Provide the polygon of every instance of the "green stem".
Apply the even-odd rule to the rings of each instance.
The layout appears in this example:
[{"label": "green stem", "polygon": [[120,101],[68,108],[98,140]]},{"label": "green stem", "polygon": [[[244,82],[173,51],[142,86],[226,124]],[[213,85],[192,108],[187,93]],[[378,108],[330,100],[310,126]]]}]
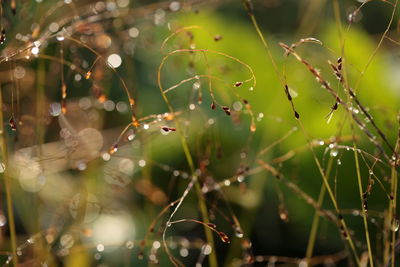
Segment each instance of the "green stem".
[{"label": "green stem", "polygon": [[365,234],[367,245],[368,254],[370,263],[370,266],[373,267],[374,265],[372,254],[371,244],[370,239],[368,227],[367,214],[366,208],[364,204],[363,192],[362,183],[359,164],[357,148],[355,141],[353,141],[354,153],[356,168],[357,178],[360,197],[362,210],[362,214],[364,226]]},{"label": "green stem", "polygon": [[18,266],[17,249],[17,237],[16,232],[14,215],[13,208],[13,203],[11,189],[11,178],[8,174],[8,170],[9,166],[8,164],[7,145],[6,139],[4,133],[5,133],[3,117],[3,112],[2,89],[0,95],[0,128],[2,143],[1,142],[2,147],[1,151],[2,155],[3,163],[5,165],[5,169],[3,174],[5,186],[6,195],[7,209],[8,219],[9,223],[8,223],[10,234],[12,254],[13,260],[12,259],[14,267]]},{"label": "green stem", "polygon": [[[312,256],[315,244],[320,218],[319,212],[317,211],[316,211],[313,218],[312,225],[310,232],[309,238],[306,251],[306,259],[309,263]],[[326,187],[322,184],[319,195],[317,203],[320,208],[322,206],[326,191]],[[330,176],[331,168],[332,170],[333,157],[330,157],[328,163],[326,174],[326,177],[329,178]]]},{"label": "green stem", "polygon": [[[175,121],[177,131],[179,134],[182,147],[192,176],[195,175],[195,169],[193,159],[188,146],[187,141],[178,118]],[[204,198],[201,197],[202,193],[199,181],[197,179],[195,186],[196,194],[198,195],[199,207],[202,217],[203,223],[208,223],[210,222],[209,218],[206,204]],[[205,233],[207,241],[213,249],[212,253],[209,256],[209,261],[210,267],[214,267],[218,266],[215,250],[214,240],[212,232],[209,228],[205,227]],[[158,83],[161,94],[164,100],[167,105],[171,115],[175,116],[174,110],[166,95],[163,90],[161,82],[161,70],[165,61],[165,57],[159,67],[158,74]]]},{"label": "green stem", "polygon": [[[256,19],[253,13],[252,7],[251,0],[243,0],[246,9],[251,19],[253,25],[258,35],[261,40],[266,51],[271,61],[277,76],[284,87],[285,84],[279,72],[279,70],[266,40],[263,35],[259,27]],[[320,163],[316,155],[310,142],[307,134],[300,120],[297,120],[304,134],[307,139],[307,145],[308,145],[313,157],[322,178],[324,185],[326,188],[329,196],[331,200],[336,212],[340,215],[340,211],[338,204],[332,190],[330,186]],[[340,224],[343,229],[342,229],[346,235],[346,239],[350,247],[357,265],[360,266],[360,263],[354,243],[350,235],[350,232],[344,219],[340,216]]]}]

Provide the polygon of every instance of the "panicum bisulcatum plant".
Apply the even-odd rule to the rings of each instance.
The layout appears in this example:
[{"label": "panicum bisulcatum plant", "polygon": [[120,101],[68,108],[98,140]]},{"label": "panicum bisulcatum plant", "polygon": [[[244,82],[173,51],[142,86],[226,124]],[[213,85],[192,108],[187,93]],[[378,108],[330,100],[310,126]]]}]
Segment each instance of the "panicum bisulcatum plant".
[{"label": "panicum bisulcatum plant", "polygon": [[178,1],[92,0],[0,1],[0,265],[5,266],[361,266],[395,267],[400,264],[399,218],[397,200],[400,138],[399,79],[400,13],[397,0],[242,0]]}]

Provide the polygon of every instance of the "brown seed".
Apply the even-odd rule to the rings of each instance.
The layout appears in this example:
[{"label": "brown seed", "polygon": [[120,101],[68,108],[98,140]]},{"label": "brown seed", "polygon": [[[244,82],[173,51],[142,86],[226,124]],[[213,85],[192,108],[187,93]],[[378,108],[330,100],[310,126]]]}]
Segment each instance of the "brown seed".
[{"label": "brown seed", "polygon": [[243,83],[244,82],[236,82],[234,86],[236,87],[240,87]]},{"label": "brown seed", "polygon": [[214,41],[216,41],[216,42],[221,40],[222,38],[222,36],[218,34],[219,35],[215,35],[214,37]]},{"label": "brown seed", "polygon": [[13,116],[11,116],[9,120],[9,124],[12,130],[15,131],[16,131],[16,126],[15,121]]}]

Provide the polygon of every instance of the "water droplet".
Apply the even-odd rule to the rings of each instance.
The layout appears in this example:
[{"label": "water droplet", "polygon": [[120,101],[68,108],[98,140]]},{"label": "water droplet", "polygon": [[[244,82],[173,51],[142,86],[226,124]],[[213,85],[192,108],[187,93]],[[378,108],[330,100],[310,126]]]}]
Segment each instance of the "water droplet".
[{"label": "water droplet", "polygon": [[195,84],[194,82],[192,87],[194,90],[198,90],[200,87],[200,83],[199,82],[195,82]]},{"label": "water droplet", "polygon": [[56,39],[59,41],[64,41],[65,37],[61,34],[59,34],[61,33],[57,34]]},{"label": "water droplet", "polygon": [[233,108],[235,111],[239,111],[242,110],[243,106],[241,102],[237,101],[233,103]]},{"label": "water droplet", "polygon": [[129,240],[129,241],[126,242],[126,246],[128,249],[132,249],[134,246],[134,242]]},{"label": "water droplet", "polygon": [[154,241],[152,246],[154,247],[152,248],[159,249],[161,247],[161,243],[158,241]]},{"label": "water droplet", "polygon": [[107,59],[107,63],[113,68],[117,68],[122,64],[122,60],[120,56],[117,54],[111,54]]},{"label": "water droplet", "polygon": [[74,243],[74,239],[72,235],[70,234],[65,234],[61,236],[60,241],[60,245],[65,248],[70,248],[72,247]]},{"label": "water droplet", "polygon": [[244,234],[241,228],[239,227],[241,226],[236,226],[235,224],[234,228],[235,236],[239,238],[243,238]]},{"label": "water droplet", "polygon": [[398,219],[394,219],[391,226],[391,230],[395,232],[397,232],[399,229],[400,224]]},{"label": "water droplet", "polygon": [[61,104],[56,102],[55,103],[51,103],[50,106],[49,112],[51,116],[55,117],[60,115],[61,113]]},{"label": "water droplet", "polygon": [[2,226],[6,225],[7,221],[7,218],[3,215],[5,214],[0,214],[0,227],[4,227]]},{"label": "water droplet", "polygon": [[4,173],[6,168],[5,164],[1,162],[0,165],[0,173]]},{"label": "water droplet", "polygon": [[37,55],[39,52],[39,48],[35,46],[31,49],[31,53],[34,55]]},{"label": "water droplet", "polygon": [[231,182],[229,179],[226,179],[224,182],[225,187],[226,186],[230,186]]},{"label": "water droplet", "polygon": [[98,244],[96,247],[97,251],[101,252],[104,251],[105,248],[103,244]]},{"label": "water droplet", "polygon": [[331,148],[330,155],[330,156],[335,157],[338,155],[338,149],[336,148],[332,149]]},{"label": "water droplet", "polygon": [[138,165],[141,167],[145,167],[146,165],[146,161],[142,159],[143,160],[139,160]]},{"label": "water droplet", "polygon": [[181,248],[183,249],[180,249],[179,253],[182,257],[186,257],[190,254],[189,253],[188,249],[184,248]]},{"label": "water droplet", "polygon": [[289,215],[287,210],[283,208],[280,212],[279,215],[280,219],[284,222],[288,222],[289,220]]},{"label": "water droplet", "polygon": [[211,254],[212,250],[212,248],[209,244],[205,244],[204,246],[203,244],[202,250],[204,255],[208,255]]}]

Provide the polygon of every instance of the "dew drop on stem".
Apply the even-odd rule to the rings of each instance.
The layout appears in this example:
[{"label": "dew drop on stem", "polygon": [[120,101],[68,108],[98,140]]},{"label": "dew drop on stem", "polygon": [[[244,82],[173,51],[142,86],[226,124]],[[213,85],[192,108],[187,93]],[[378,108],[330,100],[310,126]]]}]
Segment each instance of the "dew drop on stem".
[{"label": "dew drop on stem", "polygon": [[400,224],[398,219],[394,219],[392,222],[391,226],[391,230],[395,232],[397,232],[399,229]]},{"label": "dew drop on stem", "polygon": [[235,236],[239,238],[243,238],[244,234],[240,226],[235,225],[234,228],[234,230]]},{"label": "dew drop on stem", "polygon": [[5,164],[2,162],[0,164],[0,173],[4,173],[6,168]]}]

